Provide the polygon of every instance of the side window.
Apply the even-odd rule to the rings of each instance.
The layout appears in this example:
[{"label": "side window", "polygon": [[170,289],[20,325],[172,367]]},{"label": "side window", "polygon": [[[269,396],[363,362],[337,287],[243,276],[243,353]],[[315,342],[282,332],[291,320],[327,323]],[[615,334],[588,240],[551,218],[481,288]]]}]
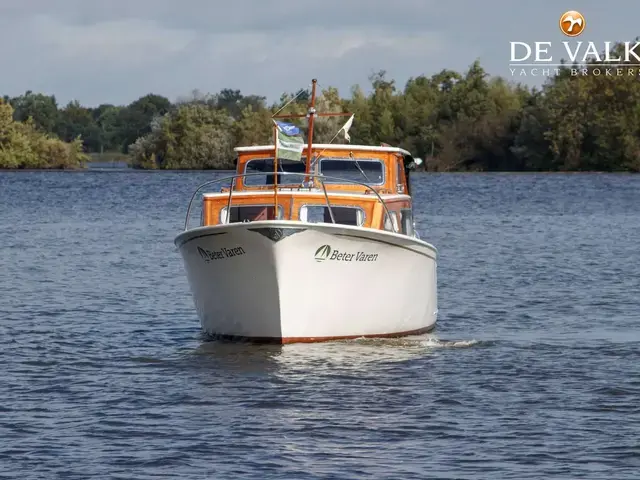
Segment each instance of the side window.
[{"label": "side window", "polygon": [[[229,223],[247,222],[274,219],[274,212],[275,210],[273,205],[237,205],[232,207],[229,216]],[[227,207],[222,207],[220,214],[220,223],[227,223]],[[282,206],[278,206],[278,219],[283,219],[283,210]]]},{"label": "side window", "polygon": [[398,220],[396,212],[392,211],[389,212],[391,218],[385,214],[384,230],[390,231],[393,232],[397,232],[399,231],[398,226]]},{"label": "side window", "polygon": [[358,207],[335,206],[331,206],[331,213],[327,206],[319,205],[306,205],[301,207],[300,212],[300,220],[305,222],[316,223],[333,223],[331,217],[332,212],[337,224],[360,226],[364,224],[364,211]]},{"label": "side window", "polygon": [[396,162],[396,174],[397,192],[400,193],[405,193],[405,189],[404,182],[405,184],[404,170],[401,159],[397,159]]},{"label": "side window", "polygon": [[414,234],[412,209],[406,208],[401,210],[401,224],[402,228],[401,230],[403,234],[411,236]]}]

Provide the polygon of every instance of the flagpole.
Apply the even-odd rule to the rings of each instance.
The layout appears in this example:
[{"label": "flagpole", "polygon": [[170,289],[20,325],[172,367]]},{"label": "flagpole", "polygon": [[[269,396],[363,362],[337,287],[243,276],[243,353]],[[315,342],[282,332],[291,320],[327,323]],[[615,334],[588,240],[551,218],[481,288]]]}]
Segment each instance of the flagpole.
[{"label": "flagpole", "polygon": [[277,125],[274,121],[274,183],[274,220],[277,220],[278,214],[278,196],[277,187],[278,171],[277,167],[278,161],[278,130]]},{"label": "flagpole", "polygon": [[[350,128],[349,122],[354,118],[355,114],[351,114],[350,120],[347,121],[338,131],[328,143],[331,144],[338,136],[344,129],[345,131],[345,137],[348,133],[348,129]],[[326,151],[328,147],[326,147],[321,151],[317,154],[317,158],[320,158],[322,154]]]},{"label": "flagpole", "polygon": [[[307,143],[305,169],[305,183],[309,183],[309,174],[311,173],[313,145],[314,121],[316,117],[331,117],[353,115],[345,112],[334,112],[318,113],[316,110],[316,100],[317,80],[313,78],[312,83],[311,96],[309,101],[307,113],[303,114],[279,114],[285,106],[293,102],[293,100],[289,101],[274,114],[272,115],[272,119],[283,118],[307,118],[308,122]],[[275,164],[277,161],[277,145],[276,146],[276,155],[274,158],[274,169],[276,168]],[[275,136],[277,144],[277,131]],[[334,137],[330,143],[336,138]],[[304,152],[304,148],[301,150]],[[300,92],[298,96],[302,93]]]},{"label": "flagpole", "polygon": [[[313,133],[315,113],[316,89],[317,79],[312,79],[312,86],[311,97],[309,105],[308,114],[308,124],[307,157],[305,171],[306,175],[310,173],[310,169],[312,158],[312,151]],[[304,179],[308,182],[308,178]]]}]

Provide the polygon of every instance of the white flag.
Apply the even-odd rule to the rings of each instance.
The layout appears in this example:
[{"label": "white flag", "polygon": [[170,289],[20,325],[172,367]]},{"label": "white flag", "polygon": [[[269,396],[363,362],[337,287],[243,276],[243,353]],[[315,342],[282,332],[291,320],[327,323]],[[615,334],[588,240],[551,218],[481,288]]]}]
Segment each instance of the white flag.
[{"label": "white flag", "polygon": [[350,137],[348,133],[348,132],[352,125],[354,118],[355,114],[352,114],[352,115],[340,130],[344,130],[344,136],[346,141],[350,142]]}]

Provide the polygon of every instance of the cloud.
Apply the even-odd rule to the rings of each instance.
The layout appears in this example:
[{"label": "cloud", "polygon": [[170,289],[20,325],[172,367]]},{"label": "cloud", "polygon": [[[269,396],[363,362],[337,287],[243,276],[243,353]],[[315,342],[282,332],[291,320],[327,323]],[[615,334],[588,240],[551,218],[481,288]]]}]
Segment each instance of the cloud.
[{"label": "cloud", "polygon": [[[28,89],[56,94],[62,103],[74,98],[86,104],[107,102],[126,103],[152,90],[175,98],[197,88],[204,91],[217,91],[223,88],[240,88],[243,92],[262,94],[274,101],[284,90],[295,90],[308,84],[312,77],[320,77],[327,86],[342,78],[342,88],[364,82],[372,71],[415,62],[416,58],[426,59],[443,47],[444,37],[417,24],[412,28],[390,29],[387,21],[401,18],[399,8],[387,9],[386,16],[369,12],[367,21],[359,2],[326,2],[321,6],[296,2],[233,2],[221,9],[212,8],[213,2],[197,1],[185,2],[187,8],[176,8],[177,2],[120,2],[91,5],[73,0],[60,1],[55,7],[51,2],[28,0],[24,3],[0,7],[0,39],[13,39],[14,44],[5,55],[13,66],[12,79],[0,84],[14,96]],[[430,3],[404,0],[404,7]],[[353,75],[352,65],[361,65],[359,75]]]},{"label": "cloud", "polygon": [[113,68],[141,68],[165,59],[169,56],[183,51],[196,36],[193,31],[164,28],[151,21],[136,19],[113,20],[90,25],[70,25],[61,23],[49,16],[35,16],[22,26],[24,34],[34,38],[33,46],[47,53],[47,59],[53,63],[71,63],[76,65],[80,62],[89,67],[98,67],[102,65]]},{"label": "cloud", "polygon": [[244,31],[261,32],[265,31],[276,32],[303,30],[309,27],[336,28],[366,26],[370,27],[377,26],[391,28],[395,26],[418,27],[429,23],[431,19],[429,12],[437,4],[435,0],[395,0],[391,2],[380,0],[325,0],[319,2],[280,0],[235,0],[231,2],[204,0],[117,0],[88,2],[84,0],[23,0],[19,3],[0,5],[0,17],[19,18],[35,14],[53,16],[71,23],[90,24],[127,18],[155,21],[167,27],[200,31],[222,33]]},{"label": "cloud", "polygon": [[[229,3],[207,0],[114,0],[106,1],[66,0],[25,0],[0,2],[0,55],[4,72],[0,77],[0,94],[18,95],[28,89],[55,94],[61,104],[75,98],[83,104],[128,103],[151,91],[175,99],[195,89],[212,93],[224,88],[236,88],[245,93],[265,95],[273,102],[283,91],[294,91],[309,84],[311,78],[317,78],[322,86],[337,86],[344,96],[354,83],[368,88],[368,76],[376,70],[386,70],[401,88],[410,76],[431,75],[445,68],[463,71],[478,57],[489,73],[508,76],[509,41],[561,41],[556,24],[562,9],[552,0],[540,0],[534,4],[514,4],[505,0],[494,0],[490,8],[479,2],[420,0],[325,0],[319,2],[272,0],[235,0]],[[637,33],[632,17],[617,20],[615,9],[604,12],[595,0],[583,0],[580,5],[588,19],[590,39],[632,39]],[[514,78],[529,83],[541,83],[541,79]]]}]

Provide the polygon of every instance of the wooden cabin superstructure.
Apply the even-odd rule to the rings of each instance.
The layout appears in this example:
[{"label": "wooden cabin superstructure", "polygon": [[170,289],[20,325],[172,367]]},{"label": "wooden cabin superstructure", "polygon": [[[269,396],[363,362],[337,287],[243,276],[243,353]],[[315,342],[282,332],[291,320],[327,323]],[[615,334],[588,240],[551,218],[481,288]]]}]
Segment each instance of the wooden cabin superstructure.
[{"label": "wooden cabin superstructure", "polygon": [[276,126],[274,121],[274,145],[237,147],[236,171],[230,187],[222,188],[221,193],[204,193],[201,226],[211,226],[229,223],[268,220],[284,220],[344,224],[414,235],[409,173],[416,163],[408,151],[387,145],[373,146],[342,144],[313,144],[314,117],[326,117],[347,116],[351,113],[318,113],[315,108],[317,80],[313,79],[310,103],[306,114],[274,115],[273,118],[308,118],[307,142],[302,148],[302,157],[298,160],[288,160],[277,154]]},{"label": "wooden cabin superstructure", "polygon": [[[414,161],[409,152],[396,147],[331,144],[314,144],[311,149],[313,161],[309,163],[304,156],[301,161],[277,160],[278,175],[275,177],[274,160],[275,149],[274,145],[242,147],[237,147],[236,177],[232,180],[231,193],[229,187],[223,188],[221,192],[204,194],[202,222],[203,226],[262,220],[285,220],[344,224],[384,230],[413,235],[413,220],[409,176]],[[303,151],[308,152],[308,144]]]}]

